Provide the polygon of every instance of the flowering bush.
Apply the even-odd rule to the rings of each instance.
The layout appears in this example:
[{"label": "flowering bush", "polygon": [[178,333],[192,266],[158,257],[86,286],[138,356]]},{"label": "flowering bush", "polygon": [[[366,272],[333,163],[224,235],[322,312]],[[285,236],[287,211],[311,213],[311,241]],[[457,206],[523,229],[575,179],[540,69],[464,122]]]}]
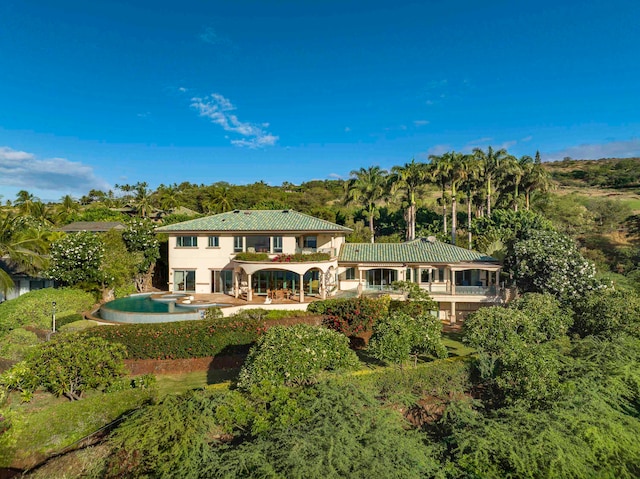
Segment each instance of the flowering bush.
[{"label": "flowering bush", "polygon": [[288,262],[286,263],[295,262],[311,262],[326,261],[330,259],[330,255],[327,253],[318,252],[316,253],[308,253],[310,254],[297,253],[292,255],[290,254],[282,254],[277,256],[272,259],[272,262]]},{"label": "flowering bush", "polygon": [[595,266],[581,255],[570,238],[555,231],[530,231],[525,239],[513,241],[505,260],[505,266],[513,275],[517,287],[523,292],[549,293],[561,300],[570,301],[577,299],[590,291],[601,289],[605,286],[595,278]]},{"label": "flowering bush", "polygon": [[329,328],[350,336],[356,335],[367,332],[371,332],[375,323],[387,315],[389,308],[390,297],[386,296],[378,298],[370,298],[366,297],[342,299],[333,299],[313,302],[308,307],[308,311],[314,313],[324,315],[323,323]]},{"label": "flowering bush", "polygon": [[74,285],[80,283],[100,283],[105,279],[101,267],[105,251],[103,241],[96,235],[89,232],[80,232],[72,234],[68,234],[52,244],[50,253],[51,261],[49,269],[45,271],[45,276],[67,285]]},{"label": "flowering bush", "polygon": [[318,374],[324,370],[356,369],[359,362],[354,352],[350,350],[348,338],[325,328],[299,324],[291,327],[274,326],[265,333],[251,350],[239,375],[238,386],[245,389],[266,381],[276,384],[297,385],[306,385],[316,382]]},{"label": "flowering bush", "polygon": [[141,273],[147,272],[150,268],[160,256],[159,249],[159,243],[155,234],[155,226],[150,220],[143,218],[134,218],[128,224],[126,228],[122,233],[122,238],[129,252],[139,252],[143,254],[143,259],[138,266],[138,271]]}]

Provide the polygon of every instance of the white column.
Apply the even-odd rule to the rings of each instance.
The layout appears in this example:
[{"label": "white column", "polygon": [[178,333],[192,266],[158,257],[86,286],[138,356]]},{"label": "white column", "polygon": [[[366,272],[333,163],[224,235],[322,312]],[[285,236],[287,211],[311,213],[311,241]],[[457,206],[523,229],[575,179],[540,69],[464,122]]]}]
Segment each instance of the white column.
[{"label": "white column", "polygon": [[250,302],[252,301],[252,292],[253,294],[252,287],[252,274],[247,274],[247,280],[248,288],[247,297],[247,301]]},{"label": "white column", "polygon": [[234,270],[234,295],[236,299],[239,297],[239,274],[238,272]]},{"label": "white column", "polygon": [[453,300],[451,303],[451,309],[450,324],[455,324],[456,322],[456,304]]},{"label": "white column", "polygon": [[303,274],[300,274],[299,277],[299,302],[302,303],[304,302],[304,289]]}]

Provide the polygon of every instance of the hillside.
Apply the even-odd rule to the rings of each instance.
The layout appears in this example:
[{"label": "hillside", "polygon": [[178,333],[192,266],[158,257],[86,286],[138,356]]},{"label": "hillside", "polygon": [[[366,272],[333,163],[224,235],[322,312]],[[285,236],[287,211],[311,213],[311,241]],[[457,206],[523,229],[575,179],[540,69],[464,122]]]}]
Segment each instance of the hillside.
[{"label": "hillside", "polygon": [[561,161],[544,163],[544,167],[549,173],[554,181],[562,187],[593,187],[623,189],[640,187],[640,157],[632,158],[610,158],[595,160],[579,160],[568,158]]}]

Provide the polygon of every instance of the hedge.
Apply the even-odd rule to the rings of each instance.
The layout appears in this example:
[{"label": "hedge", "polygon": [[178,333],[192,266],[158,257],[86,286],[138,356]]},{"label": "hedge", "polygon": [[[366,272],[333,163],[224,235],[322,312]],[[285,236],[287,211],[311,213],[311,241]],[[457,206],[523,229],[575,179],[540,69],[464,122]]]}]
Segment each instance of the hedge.
[{"label": "hedge", "polygon": [[263,320],[257,319],[229,317],[225,318],[178,322],[150,324],[138,324],[93,328],[78,333],[79,337],[99,337],[125,345],[128,353],[127,359],[181,359],[214,356],[222,353],[229,354],[247,351],[249,346],[266,330]]},{"label": "hedge", "polygon": [[324,324],[331,329],[338,331],[349,336],[371,331],[374,324],[388,314],[390,301],[389,296],[383,296],[378,298],[362,297],[357,298],[335,299],[314,302],[309,305],[307,309],[310,312],[324,315]]}]

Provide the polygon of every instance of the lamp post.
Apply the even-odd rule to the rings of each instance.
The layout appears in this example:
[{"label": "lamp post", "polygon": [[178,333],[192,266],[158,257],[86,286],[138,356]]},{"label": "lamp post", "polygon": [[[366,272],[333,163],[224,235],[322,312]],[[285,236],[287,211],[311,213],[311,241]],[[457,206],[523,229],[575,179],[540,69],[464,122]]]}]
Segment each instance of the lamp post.
[{"label": "lamp post", "polygon": [[56,303],[54,300],[52,303],[52,332],[55,333],[56,331]]}]

